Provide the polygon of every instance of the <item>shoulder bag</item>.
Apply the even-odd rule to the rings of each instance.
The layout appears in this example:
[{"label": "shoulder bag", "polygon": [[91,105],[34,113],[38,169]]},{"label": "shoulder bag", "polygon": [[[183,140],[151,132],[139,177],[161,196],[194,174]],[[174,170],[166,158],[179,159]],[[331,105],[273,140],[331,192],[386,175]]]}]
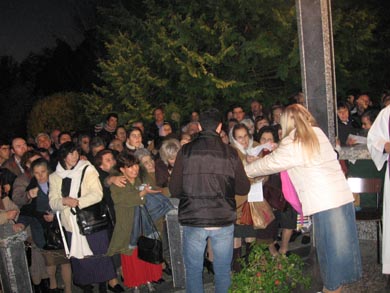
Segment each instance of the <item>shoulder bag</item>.
[{"label": "shoulder bag", "polygon": [[[95,204],[81,209],[77,206],[75,209],[71,209],[71,212],[76,215],[77,222],[81,235],[89,235],[98,232],[102,230],[107,229],[108,225],[108,219],[106,206],[102,201]],[[81,187],[85,172],[88,166],[83,169],[78,194],[79,199],[81,195]]]},{"label": "shoulder bag", "polygon": [[[146,207],[142,205],[138,208],[140,208],[140,215],[141,235],[138,239],[137,243],[138,249],[138,258],[146,262],[154,264],[159,264],[163,262],[163,256],[162,241],[160,236]],[[141,218],[146,216],[147,220],[152,228],[152,235],[144,235],[144,228],[142,224],[142,220]]]},{"label": "shoulder bag", "polygon": [[59,225],[57,220],[57,216],[55,214],[53,221],[46,226],[45,231],[45,238],[46,242],[44,247],[42,248],[45,250],[55,250],[64,249],[64,245],[62,239],[62,237]]}]

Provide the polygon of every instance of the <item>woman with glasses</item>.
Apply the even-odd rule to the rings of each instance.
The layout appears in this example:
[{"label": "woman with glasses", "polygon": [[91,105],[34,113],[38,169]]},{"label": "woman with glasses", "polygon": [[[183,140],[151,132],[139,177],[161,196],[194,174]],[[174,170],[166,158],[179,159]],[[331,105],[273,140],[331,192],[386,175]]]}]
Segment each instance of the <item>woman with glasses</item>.
[{"label": "woman with glasses", "polygon": [[[235,224],[234,236],[233,271],[237,272],[241,270],[241,266],[238,260],[241,256],[242,250],[242,238],[245,238],[246,257],[249,255],[251,246],[256,240],[256,238],[263,239],[273,239],[277,232],[277,226],[273,220],[266,229],[255,229],[250,225]],[[240,158],[243,162],[247,159],[254,161],[260,158],[256,156],[248,156],[247,151],[259,145],[258,142],[254,141],[247,127],[243,124],[238,124],[233,127],[232,132],[231,145],[237,149]],[[236,196],[236,204],[238,208],[237,213],[238,215],[242,214],[242,207],[244,203],[249,198],[246,196]]]}]

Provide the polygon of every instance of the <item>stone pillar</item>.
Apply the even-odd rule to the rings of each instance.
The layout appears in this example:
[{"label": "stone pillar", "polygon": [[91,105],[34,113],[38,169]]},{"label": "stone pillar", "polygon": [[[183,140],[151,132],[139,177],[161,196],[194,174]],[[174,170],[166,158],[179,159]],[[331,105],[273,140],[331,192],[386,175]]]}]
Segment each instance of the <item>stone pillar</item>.
[{"label": "stone pillar", "polygon": [[3,292],[16,293],[22,292],[28,293],[32,292],[30,277],[26,258],[24,241],[26,240],[27,236],[26,230],[19,233],[14,233],[12,229],[12,225],[0,225],[0,273],[2,288]]},{"label": "stone pillar", "polygon": [[336,89],[333,46],[333,39],[331,9],[331,0],[296,0],[296,5],[300,54],[302,82],[302,88],[308,108],[316,119],[320,127],[327,135],[334,146],[335,142],[335,121]]},{"label": "stone pillar", "polygon": [[179,200],[171,197],[171,201],[175,207],[175,209],[171,210],[166,216],[167,230],[168,234],[169,248],[171,263],[172,270],[173,286],[176,288],[185,288],[185,271],[183,257],[183,242],[182,238],[183,232],[182,226],[178,223],[178,212],[177,208],[178,206]]}]

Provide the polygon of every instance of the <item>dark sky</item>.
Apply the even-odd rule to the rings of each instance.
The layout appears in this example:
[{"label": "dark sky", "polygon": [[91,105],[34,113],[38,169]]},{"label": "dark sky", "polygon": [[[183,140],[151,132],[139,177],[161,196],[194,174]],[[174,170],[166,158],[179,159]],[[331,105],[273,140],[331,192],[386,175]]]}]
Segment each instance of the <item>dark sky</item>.
[{"label": "dark sky", "polygon": [[96,0],[0,0],[0,56],[5,55],[9,55],[13,56],[19,61],[26,57],[30,51],[38,53],[45,47],[53,47],[57,38],[61,39],[73,47],[79,44],[83,39],[83,31],[90,28],[94,25],[95,20],[94,13],[94,9],[96,5]]}]

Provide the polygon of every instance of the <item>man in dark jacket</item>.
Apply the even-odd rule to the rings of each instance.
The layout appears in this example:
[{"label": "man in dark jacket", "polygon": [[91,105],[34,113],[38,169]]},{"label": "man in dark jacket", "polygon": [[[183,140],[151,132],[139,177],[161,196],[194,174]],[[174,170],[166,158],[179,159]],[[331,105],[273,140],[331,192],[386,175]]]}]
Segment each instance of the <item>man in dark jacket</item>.
[{"label": "man in dark jacket", "polygon": [[236,219],[236,206],[234,196],[248,194],[250,185],[236,150],[222,142],[219,135],[222,125],[218,110],[210,109],[200,115],[201,131],[196,139],[182,147],[177,156],[170,180],[169,187],[172,196],[180,198],[179,211],[179,221],[183,228],[183,252],[186,271],[186,292],[203,292],[203,282],[202,278],[204,250],[207,242],[207,238],[211,239],[214,257],[215,287],[215,292],[227,292],[230,285],[230,268],[232,259],[234,223]]}]

